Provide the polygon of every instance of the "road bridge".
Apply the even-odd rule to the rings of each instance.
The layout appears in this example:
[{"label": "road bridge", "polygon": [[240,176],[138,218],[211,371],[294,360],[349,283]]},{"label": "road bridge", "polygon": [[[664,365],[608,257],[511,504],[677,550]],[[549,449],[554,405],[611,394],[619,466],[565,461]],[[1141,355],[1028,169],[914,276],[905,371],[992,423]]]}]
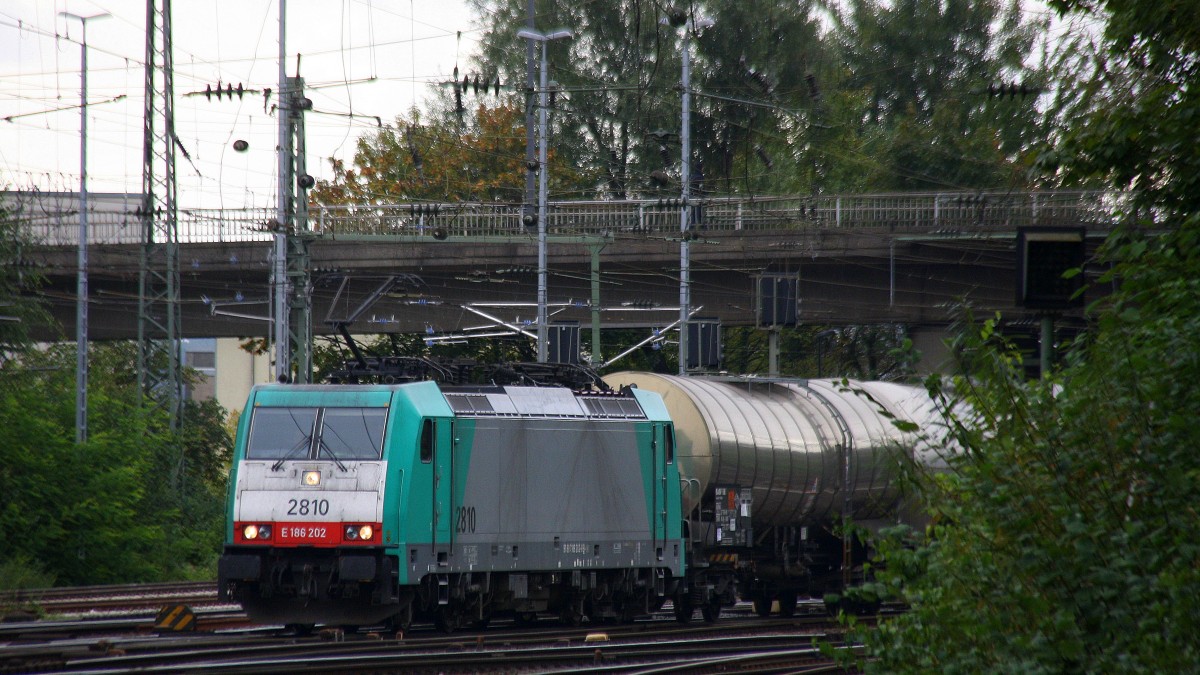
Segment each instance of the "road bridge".
[{"label": "road bridge", "polygon": [[[713,317],[730,326],[755,324],[755,279],[763,274],[799,278],[800,322],[815,324],[896,322],[938,329],[946,324],[951,306],[965,300],[982,312],[1023,316],[1014,305],[1014,239],[1021,226],[1084,226],[1092,249],[1114,227],[1124,196],[1107,192],[1059,191],[1053,192],[959,192],[755,198],[711,198],[692,201],[690,255],[692,302],[697,317]],[[379,296],[353,327],[354,332],[410,332],[459,334],[507,323],[519,326],[536,317],[537,234],[521,222],[521,205],[452,203],[313,207],[308,230],[295,233],[309,242],[313,332],[330,332],[323,319],[344,317],[373,293]],[[614,327],[662,327],[679,318],[680,208],[668,202],[646,201],[552,202],[547,213],[550,320]],[[275,210],[183,210],[179,212],[181,336],[269,336],[270,286]],[[90,328],[93,339],[133,338],[136,334],[141,220],[118,200],[103,201],[90,216]],[[44,294],[62,327],[61,336],[48,330],[35,331],[43,339],[73,335],[77,215],[68,204],[58,209],[9,208],[37,244],[31,256],[48,276]],[[398,274],[399,278],[382,291],[381,282]]]}]

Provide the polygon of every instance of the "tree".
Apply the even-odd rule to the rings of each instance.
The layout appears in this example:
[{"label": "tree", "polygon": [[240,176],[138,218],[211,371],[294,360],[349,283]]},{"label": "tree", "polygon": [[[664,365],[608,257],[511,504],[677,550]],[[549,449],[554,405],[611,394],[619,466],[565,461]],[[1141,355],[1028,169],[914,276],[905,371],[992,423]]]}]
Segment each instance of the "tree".
[{"label": "tree", "polygon": [[74,444],[74,345],[55,345],[43,351],[27,350],[0,365],[0,533],[6,544],[0,552],[0,566],[26,562],[59,583],[71,585],[212,577],[223,531],[224,490],[231,443],[223,428],[224,411],[214,404],[189,404],[182,438],[163,431],[164,424],[140,406],[135,378],[136,348],[132,343],[93,343],[90,349],[89,408],[90,438],[83,445]]},{"label": "tree", "polygon": [[[809,190],[811,160],[804,151],[819,110],[819,81],[831,81],[839,61],[822,35],[814,1],[797,3],[772,0],[682,3],[672,7],[648,0],[625,0],[601,3],[538,2],[537,28],[567,26],[576,34],[572,41],[549,43],[549,62],[561,93],[555,115],[563,164],[584,167],[581,177],[590,181],[558,194],[621,199],[679,193],[681,185],[681,116],[682,32],[701,18],[715,19],[714,27],[689,33],[692,58],[692,175],[694,193],[762,193]],[[523,81],[527,63],[515,32],[526,24],[526,0],[477,0],[475,6],[484,20],[480,68],[502,72],[509,81]]]},{"label": "tree", "polygon": [[[1023,21],[1021,3],[998,0],[905,0],[898,2],[852,0],[847,11],[837,14],[837,31],[846,54],[848,77],[844,87],[864,92],[867,101],[862,111],[863,151],[875,159],[869,180],[872,190],[899,190],[1025,186],[1034,148],[1048,133],[1035,101],[1047,82],[1044,68],[1031,64],[1031,51],[1047,27],[1044,21]],[[996,86],[1019,84],[1025,88],[994,96]]]},{"label": "tree", "polygon": [[1106,49],[1096,55],[1094,75],[1080,85],[1102,101],[1102,109],[1074,108],[1075,120],[1041,162],[1061,179],[1100,179],[1117,188],[1136,188],[1133,214],[1151,214],[1154,220],[1133,218],[1106,243],[1102,261],[1112,267],[1099,281],[1116,290],[1093,308],[1093,328],[1073,347],[1063,371],[1033,383],[1024,380],[1019,357],[987,321],[965,331],[958,352],[967,357],[950,386],[933,379],[930,390],[946,402],[948,432],[930,439],[942,449],[950,471],[941,474],[915,473],[936,523],[914,546],[887,546],[879,590],[895,593],[913,609],[865,636],[880,671],[894,672],[1197,672],[1200,655],[1194,636],[1200,625],[1200,519],[1194,503],[1200,476],[1200,432],[1195,423],[1200,387],[1200,199],[1195,168],[1200,117],[1194,83],[1200,58],[1197,7],[1182,2],[1166,6],[1115,1],[1095,3],[1055,2],[1062,11],[1104,12]]},{"label": "tree", "polygon": [[1061,11],[1092,19],[1107,19],[1102,42],[1097,45],[1087,36],[1072,43],[1059,60],[1066,69],[1055,108],[1061,117],[1055,144],[1039,158],[1041,168],[1050,172],[1057,181],[1102,181],[1118,189],[1132,189],[1140,206],[1157,211],[1165,209],[1176,218],[1200,212],[1200,149],[1194,141],[1200,112],[1200,94],[1194,85],[1200,70],[1196,57],[1200,50],[1200,37],[1195,28],[1200,20],[1200,8],[1189,2],[1143,3],[1114,0],[1083,2],[1076,0],[1052,0],[1050,4]]},{"label": "tree", "polygon": [[26,349],[31,345],[30,326],[37,324],[45,325],[51,323],[50,315],[37,301],[34,293],[42,282],[42,277],[27,256],[29,241],[18,220],[12,217],[4,204],[0,202],[0,364],[12,356]]},{"label": "tree", "polygon": [[313,201],[326,205],[377,204],[411,201],[453,202],[462,201],[500,201],[519,204],[523,198],[524,174],[524,128],[519,109],[509,103],[491,107],[480,104],[466,127],[454,116],[443,115],[427,122],[415,109],[408,118],[397,117],[396,123],[358,140],[352,168],[339,159],[332,160],[334,179],[320,181],[310,194]]}]

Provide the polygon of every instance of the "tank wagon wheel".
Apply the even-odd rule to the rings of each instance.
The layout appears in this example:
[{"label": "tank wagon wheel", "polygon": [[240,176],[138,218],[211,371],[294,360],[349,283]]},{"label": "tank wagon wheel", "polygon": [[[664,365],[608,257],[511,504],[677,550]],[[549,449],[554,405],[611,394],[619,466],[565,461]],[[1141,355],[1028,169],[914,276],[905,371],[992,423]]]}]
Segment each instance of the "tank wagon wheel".
[{"label": "tank wagon wheel", "polygon": [[701,609],[702,617],[706,623],[714,623],[719,617],[721,610],[721,606],[720,601],[714,599],[704,604]]},{"label": "tank wagon wheel", "polygon": [[760,617],[766,617],[770,615],[772,608],[772,599],[769,595],[763,594],[754,597],[752,601],[755,614]]},{"label": "tank wagon wheel", "polygon": [[794,617],[797,604],[797,596],[795,592],[783,592],[778,597],[780,613],[781,617]]}]

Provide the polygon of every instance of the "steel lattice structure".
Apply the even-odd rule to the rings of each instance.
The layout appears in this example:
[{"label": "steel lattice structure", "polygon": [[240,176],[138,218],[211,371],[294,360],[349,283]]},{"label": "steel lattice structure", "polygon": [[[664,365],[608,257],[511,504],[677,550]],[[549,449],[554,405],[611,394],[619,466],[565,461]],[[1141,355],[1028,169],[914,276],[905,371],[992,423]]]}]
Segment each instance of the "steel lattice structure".
[{"label": "steel lattice structure", "polygon": [[179,277],[179,241],[176,206],[174,105],[173,100],[173,63],[171,35],[171,0],[147,0],[145,79],[143,192],[140,214],[142,223],[141,258],[139,277],[138,379],[144,402],[166,409],[171,430],[179,428],[182,408],[182,371],[178,338],[180,333]]}]

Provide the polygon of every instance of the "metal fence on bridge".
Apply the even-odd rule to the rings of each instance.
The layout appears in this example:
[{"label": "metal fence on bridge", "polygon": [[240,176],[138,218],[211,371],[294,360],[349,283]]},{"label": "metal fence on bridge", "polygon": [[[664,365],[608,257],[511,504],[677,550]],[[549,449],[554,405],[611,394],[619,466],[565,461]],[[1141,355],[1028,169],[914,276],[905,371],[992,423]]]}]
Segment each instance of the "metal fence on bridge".
[{"label": "metal fence on bridge", "polygon": [[[692,227],[705,232],[796,229],[883,229],[899,233],[963,233],[1005,231],[1028,225],[1081,225],[1107,231],[1127,209],[1128,194],[1105,191],[1041,191],[1037,192],[950,192],[841,195],[800,197],[716,198],[695,199],[690,203]],[[387,205],[315,206],[310,209],[309,228],[320,237],[371,235],[430,237],[528,236],[537,230],[522,223],[522,205],[493,203],[408,203]],[[676,200],[550,202],[547,211],[547,231],[553,235],[611,236],[679,232],[681,208]],[[270,241],[276,229],[276,209],[186,209],[178,213],[179,243],[206,243]],[[74,245],[78,240],[78,199],[64,204],[61,195],[54,209],[25,200],[5,199],[9,217],[16,219],[35,242],[47,245]],[[95,244],[140,244],[143,224],[135,210],[89,209],[89,242]]]}]

